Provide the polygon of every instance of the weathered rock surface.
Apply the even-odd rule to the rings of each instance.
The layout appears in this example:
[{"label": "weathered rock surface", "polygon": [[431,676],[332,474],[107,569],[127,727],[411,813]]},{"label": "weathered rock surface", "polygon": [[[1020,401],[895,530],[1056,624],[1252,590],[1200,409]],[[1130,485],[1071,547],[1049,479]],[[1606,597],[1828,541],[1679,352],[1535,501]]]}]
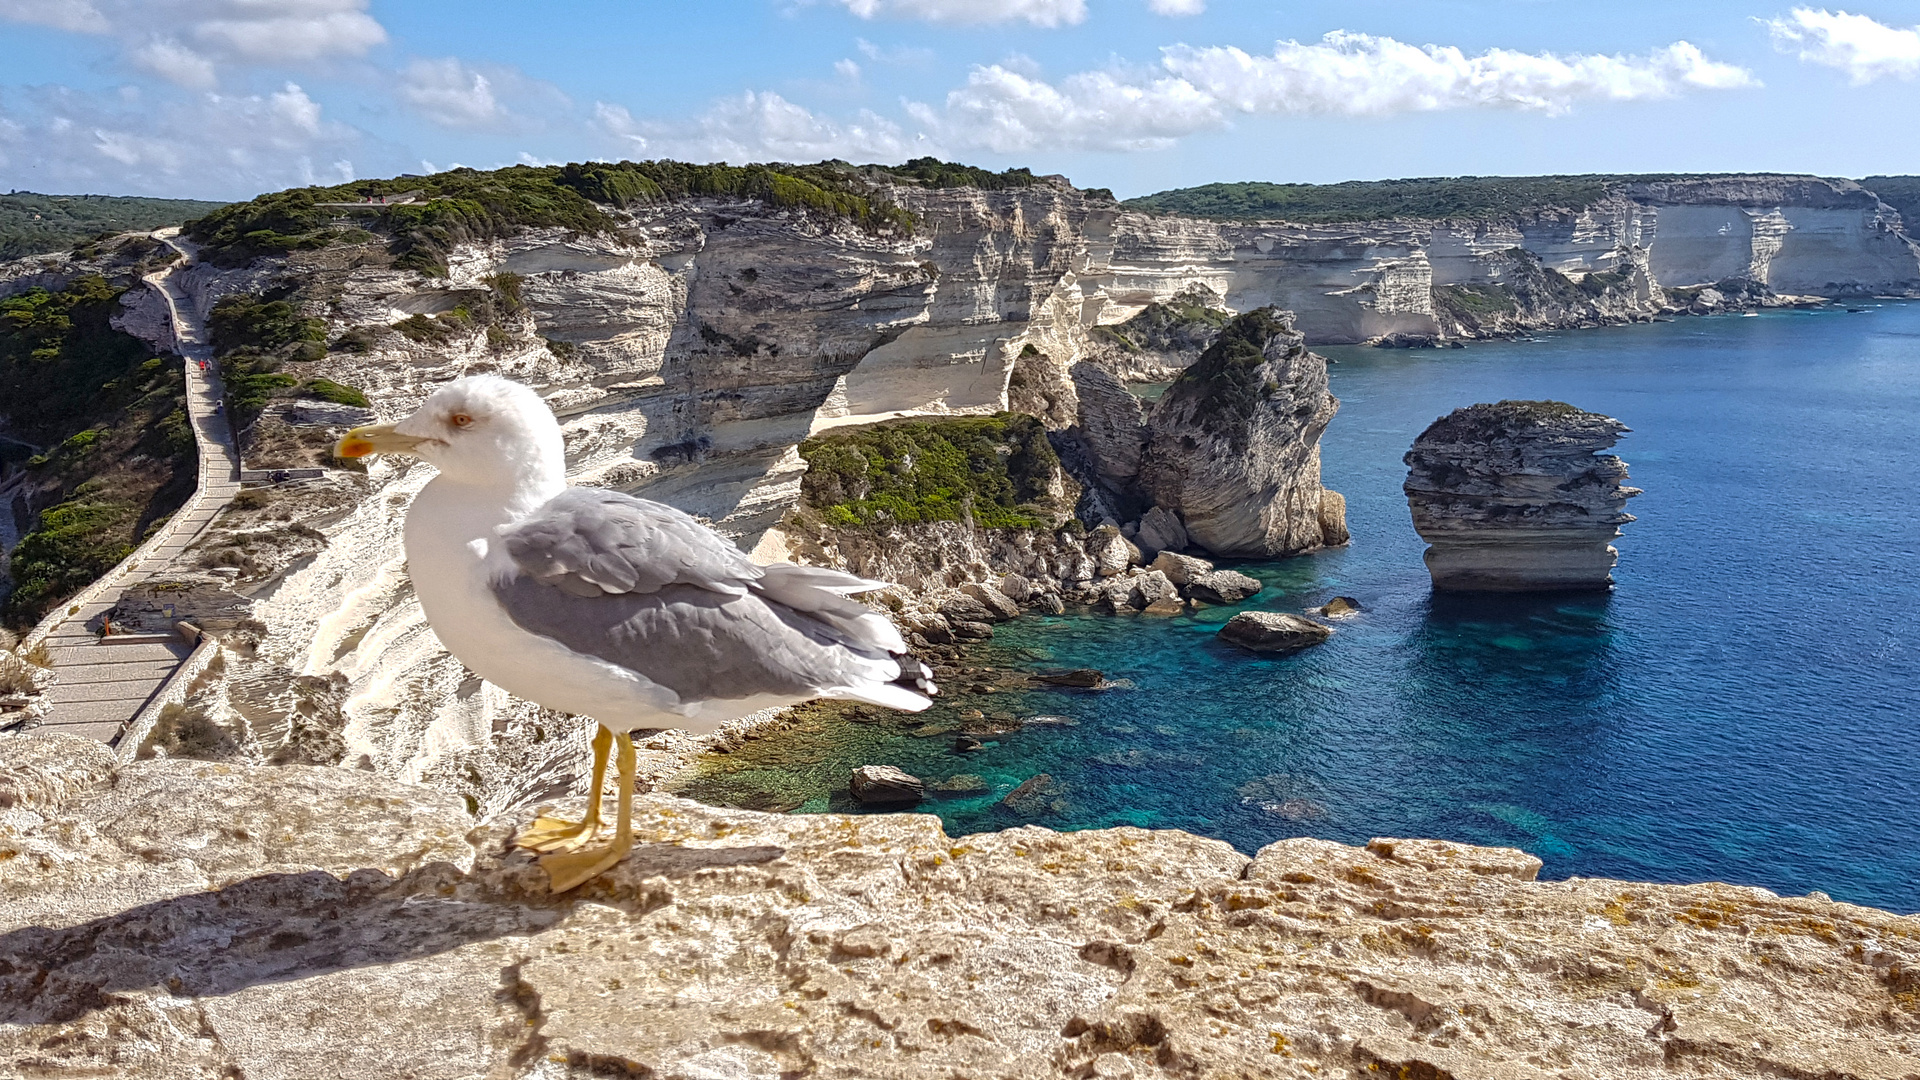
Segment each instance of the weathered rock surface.
[{"label": "weathered rock surface", "polygon": [[855,799],[863,804],[884,805],[898,805],[916,803],[925,798],[925,785],[920,779],[895,766],[879,765],[866,765],[851,770],[850,789]]},{"label": "weathered rock surface", "polygon": [[1135,539],[1145,557],[1154,557],[1162,551],[1171,550],[1177,551],[1187,547],[1189,540],[1186,530],[1176,514],[1156,505],[1142,515]]},{"label": "weathered rock surface", "polygon": [[1325,360],[1305,349],[1289,314],[1268,307],[1234,319],[1202,357],[1170,386],[1149,417],[1150,440],[1141,463],[1139,484],[1157,506],[1177,512],[1191,541],[1216,554],[1267,557],[1292,555],[1323,548],[1329,539],[1320,474],[1319,438],[1339,406],[1329,391]]},{"label": "weathered rock surface", "polygon": [[1416,529],[1431,546],[1424,555],[1436,590],[1537,591],[1609,588],[1618,551],[1609,544],[1634,517],[1623,510],[1627,499],[1641,492],[1623,485],[1628,467],[1616,456],[1599,454],[1629,430],[1620,421],[1558,402],[1506,401],[1458,409],[1424,430],[1404,459],[1410,470],[1404,486]]},{"label": "weathered rock surface", "polygon": [[1334,632],[1331,628],[1298,615],[1264,611],[1245,611],[1237,614],[1222,627],[1216,636],[1221,640],[1252,651],[1263,652],[1289,652],[1325,642]]},{"label": "weathered rock surface", "polygon": [[1170,551],[1161,551],[1151,565],[1151,569],[1161,572],[1175,584],[1184,587],[1192,580],[1213,571],[1214,565],[1207,560],[1185,555]]},{"label": "weathered rock surface", "polygon": [[1360,848],[1311,839],[1279,840],[1252,857],[1186,833],[1125,828],[1062,834],[1033,826],[951,840],[932,816],[775,815],[713,808],[654,794],[636,800],[636,851],[603,878],[556,899],[535,864],[504,842],[526,815],[475,825],[456,798],[350,770],[143,762],[34,810],[0,810],[0,1055],[0,1075],[27,1077],[557,1078],[615,1075],[670,1077],[1456,1077],[1814,1077],[1903,1080],[1920,1074],[1920,920],[1816,898],[1781,898],[1758,888],[1532,880],[1540,862],[1517,851],[1395,838]]},{"label": "weathered rock surface", "polygon": [[1259,592],[1265,586],[1257,579],[1234,570],[1213,570],[1189,578],[1185,587],[1186,595],[1190,598],[1214,604],[1235,604]]}]

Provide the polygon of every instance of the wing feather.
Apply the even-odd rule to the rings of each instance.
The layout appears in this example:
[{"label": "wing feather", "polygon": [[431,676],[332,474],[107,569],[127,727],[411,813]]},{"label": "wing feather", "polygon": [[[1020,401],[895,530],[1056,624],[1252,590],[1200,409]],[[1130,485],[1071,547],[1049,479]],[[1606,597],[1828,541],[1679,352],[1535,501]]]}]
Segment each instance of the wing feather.
[{"label": "wing feather", "polygon": [[509,555],[521,570],[539,582],[582,597],[627,593],[653,593],[668,585],[685,584],[739,597],[764,575],[738,548],[685,513],[662,504],[603,489],[570,488],[522,519],[497,530]]}]

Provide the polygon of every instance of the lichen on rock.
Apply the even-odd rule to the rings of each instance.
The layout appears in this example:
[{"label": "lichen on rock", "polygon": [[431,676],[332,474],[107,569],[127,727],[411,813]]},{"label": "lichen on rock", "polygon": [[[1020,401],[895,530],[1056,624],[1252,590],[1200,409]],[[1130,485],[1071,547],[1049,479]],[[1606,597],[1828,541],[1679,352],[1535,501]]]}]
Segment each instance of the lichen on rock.
[{"label": "lichen on rock", "polygon": [[[1748,886],[1533,880],[1541,863],[1523,852],[1427,840],[1381,838],[1362,848],[1309,838],[1280,839],[1252,856],[1183,832],[1125,827],[1062,834],[1033,826],[953,839],[932,815],[785,815],[716,808],[653,793],[635,801],[636,849],[626,861],[573,894],[551,896],[540,868],[506,842],[532,809],[474,823],[455,797],[352,770],[156,761],[77,771],[33,804],[0,812],[0,1076],[116,1075],[168,1080],[222,1076],[480,1077],[948,1077],[1666,1076],[1678,1060],[1691,1077],[1813,1076],[1891,1080],[1920,1072],[1920,920],[1816,897],[1785,898]],[[86,752],[75,739],[38,734],[8,738],[36,761]],[[1036,776],[1035,799],[1062,797]]]}]

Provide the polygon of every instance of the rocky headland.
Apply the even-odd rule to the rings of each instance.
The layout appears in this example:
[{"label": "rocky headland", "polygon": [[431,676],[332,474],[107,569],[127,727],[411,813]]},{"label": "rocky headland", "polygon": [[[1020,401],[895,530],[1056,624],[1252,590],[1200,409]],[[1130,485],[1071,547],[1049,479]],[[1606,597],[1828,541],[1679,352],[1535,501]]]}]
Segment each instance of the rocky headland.
[{"label": "rocky headland", "polygon": [[1617,456],[1601,454],[1630,429],[1615,419],[1552,401],[1505,401],[1460,408],[1432,423],[1404,457],[1410,471],[1404,485],[1416,530],[1431,545],[1424,555],[1435,589],[1453,591],[1540,591],[1608,588],[1618,552],[1610,543],[1633,516],[1624,512],[1626,501],[1641,492],[1623,485],[1628,468]]},{"label": "rocky headland", "polygon": [[1034,827],[953,839],[931,815],[771,815],[643,794],[635,805],[636,851],[606,876],[562,898],[547,894],[543,872],[505,842],[532,810],[476,819],[456,796],[351,770],[160,761],[116,765],[100,745],[29,734],[0,763],[0,1072],[13,1076],[462,1078],[466,1077],[1287,1077],[1825,1077],[1834,1080],[1910,1080],[1920,1073],[1920,919],[1749,887],[1533,880],[1541,863],[1520,851],[1391,838],[1356,847],[1312,839],[1279,840],[1251,856],[1186,833],[1123,828],[1064,834]]}]

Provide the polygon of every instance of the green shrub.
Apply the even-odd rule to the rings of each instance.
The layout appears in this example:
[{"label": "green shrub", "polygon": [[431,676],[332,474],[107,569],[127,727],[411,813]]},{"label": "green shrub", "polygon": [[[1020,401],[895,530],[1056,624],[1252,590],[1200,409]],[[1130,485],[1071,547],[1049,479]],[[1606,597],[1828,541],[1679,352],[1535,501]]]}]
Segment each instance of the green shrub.
[{"label": "green shrub", "polygon": [[1646,175],[1632,176],[1576,175],[1571,176],[1423,178],[1329,184],[1220,183],[1167,191],[1125,201],[1126,208],[1231,220],[1283,220],[1307,223],[1360,222],[1394,218],[1486,220],[1549,210],[1579,211],[1605,197],[1610,187],[1620,183],[1669,179],[1673,176]]},{"label": "green shrub", "polygon": [[326,325],[323,319],[301,317],[294,305],[284,300],[265,301],[253,295],[236,293],[224,297],[216,303],[207,320],[216,355],[224,356],[245,349],[272,353],[302,344],[323,344],[326,339]]},{"label": "green shrub", "polygon": [[1038,418],[1003,412],[994,416],[897,421],[866,427],[835,429],[805,441],[800,450],[809,467],[802,481],[802,504],[829,523],[843,528],[963,520],[988,528],[1051,528],[1064,508],[1055,505],[1052,492],[1060,480],[1060,465]]},{"label": "green shrub", "polygon": [[299,395],[338,404],[369,408],[370,403],[364,392],[357,388],[337,383],[324,378],[313,378],[302,384]]},{"label": "green shrub", "polygon": [[1231,318],[1214,341],[1167,389],[1158,408],[1181,408],[1209,433],[1243,435],[1246,423],[1260,404],[1277,389],[1261,370],[1267,362],[1266,345],[1276,336],[1292,336],[1294,351],[1302,348],[1286,313],[1269,305]]},{"label": "green shrub", "polygon": [[10,573],[16,586],[6,601],[5,620],[12,626],[31,624],[60,602],[111,569],[134,550],[128,531],[138,516],[137,507],[105,496],[100,489],[83,483],[72,498],[42,512],[37,527],[22,537],[12,554]]},{"label": "green shrub", "polygon": [[959,163],[945,162],[933,157],[920,157],[901,164],[876,170],[896,180],[913,182],[932,188],[968,187],[989,190],[1019,189],[1033,186],[1041,181],[1027,168],[1009,169],[999,173]]}]

